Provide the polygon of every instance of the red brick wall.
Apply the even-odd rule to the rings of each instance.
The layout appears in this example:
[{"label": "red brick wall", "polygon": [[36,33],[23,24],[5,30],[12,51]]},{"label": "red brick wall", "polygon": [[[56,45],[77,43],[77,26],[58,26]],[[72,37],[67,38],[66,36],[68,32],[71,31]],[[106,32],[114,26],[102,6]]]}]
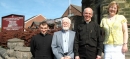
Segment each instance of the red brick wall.
[{"label": "red brick wall", "polygon": [[40,22],[44,21],[45,19],[42,15],[38,15],[40,16],[37,16],[31,19],[25,23],[25,28],[28,28],[30,25],[31,27],[31,25],[33,21]]}]

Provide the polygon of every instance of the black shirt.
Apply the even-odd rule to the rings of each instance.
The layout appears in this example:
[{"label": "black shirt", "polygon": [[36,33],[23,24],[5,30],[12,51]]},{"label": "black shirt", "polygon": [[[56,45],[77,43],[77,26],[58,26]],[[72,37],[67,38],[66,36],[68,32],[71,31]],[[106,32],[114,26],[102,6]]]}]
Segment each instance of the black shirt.
[{"label": "black shirt", "polygon": [[31,48],[31,52],[34,58],[35,57],[46,57],[50,59],[52,59],[53,55],[51,47],[52,37],[52,35],[48,34],[44,35],[41,33],[39,34],[38,34],[33,37],[32,36],[31,42],[31,46],[30,44]]},{"label": "black shirt", "polygon": [[88,22],[90,23],[83,22],[85,23],[79,25],[77,29],[75,39],[74,48],[74,52],[76,56],[80,56],[79,55],[80,50],[79,52],[80,47],[82,47],[86,45],[93,47],[95,47],[97,50],[97,55],[101,55],[103,47],[103,40],[101,39],[100,32],[100,28],[98,24],[92,21]]}]

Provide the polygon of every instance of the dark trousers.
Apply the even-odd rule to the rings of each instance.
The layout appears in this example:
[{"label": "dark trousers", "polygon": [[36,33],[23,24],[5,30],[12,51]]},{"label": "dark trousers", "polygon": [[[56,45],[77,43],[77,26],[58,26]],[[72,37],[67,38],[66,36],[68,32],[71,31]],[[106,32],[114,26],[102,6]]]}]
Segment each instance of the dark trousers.
[{"label": "dark trousers", "polygon": [[94,47],[92,47],[87,45],[83,47],[82,46],[79,50],[79,53],[80,59],[96,59],[97,55],[97,49]]}]

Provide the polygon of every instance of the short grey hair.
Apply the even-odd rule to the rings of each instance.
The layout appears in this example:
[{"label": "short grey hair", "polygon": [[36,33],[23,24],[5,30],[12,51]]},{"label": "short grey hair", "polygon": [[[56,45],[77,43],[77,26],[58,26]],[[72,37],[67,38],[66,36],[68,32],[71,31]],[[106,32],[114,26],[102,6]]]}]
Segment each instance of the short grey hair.
[{"label": "short grey hair", "polygon": [[88,9],[92,11],[92,15],[94,13],[92,8],[88,7],[84,9],[83,14],[87,9],[88,11]]},{"label": "short grey hair", "polygon": [[67,20],[71,25],[71,21],[68,17],[64,17],[63,19],[62,17],[62,23],[63,21],[63,20]]}]

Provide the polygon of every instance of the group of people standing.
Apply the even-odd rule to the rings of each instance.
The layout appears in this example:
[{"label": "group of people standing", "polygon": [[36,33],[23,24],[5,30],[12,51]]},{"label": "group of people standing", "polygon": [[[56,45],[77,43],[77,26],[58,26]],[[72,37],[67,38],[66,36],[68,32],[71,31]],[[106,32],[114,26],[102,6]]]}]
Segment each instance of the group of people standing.
[{"label": "group of people standing", "polygon": [[[101,59],[102,53],[103,51],[104,55],[104,59],[125,59],[125,54],[128,50],[127,44],[128,42],[128,33],[127,22],[126,18],[122,15],[118,15],[119,8],[118,4],[114,1],[110,3],[108,7],[108,16],[103,18],[102,19],[100,25],[92,21],[91,22],[92,18],[94,12],[93,11],[90,7],[85,8],[83,12],[84,20],[85,21],[81,24],[79,24],[76,31],[72,31],[68,29],[71,27],[71,21],[68,17],[64,17],[62,20],[62,30],[60,31],[54,32],[54,34],[52,35],[48,34],[47,32],[49,28],[46,22],[41,22],[39,26],[39,28],[41,32],[38,34],[32,37],[31,42],[31,46],[30,44],[31,50],[30,48],[33,57],[35,58],[33,59]],[[102,38],[101,34],[100,36],[101,31],[101,27],[103,28],[105,32],[104,36],[106,37],[104,38]]]}]

